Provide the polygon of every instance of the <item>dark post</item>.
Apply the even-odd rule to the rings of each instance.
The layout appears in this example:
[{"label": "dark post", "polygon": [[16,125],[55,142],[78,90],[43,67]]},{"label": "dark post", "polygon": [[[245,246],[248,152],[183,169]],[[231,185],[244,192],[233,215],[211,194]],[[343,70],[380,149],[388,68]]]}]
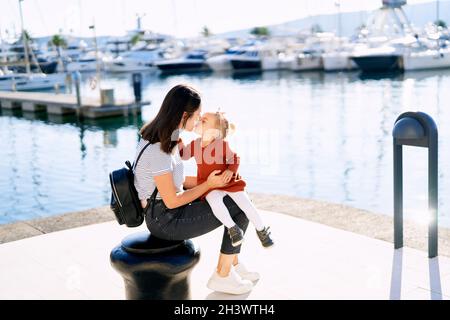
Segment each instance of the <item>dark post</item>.
[{"label": "dark post", "polygon": [[77,103],[77,114],[80,118],[81,114],[81,107],[82,107],[80,87],[81,79],[81,75],[79,71],[77,71],[73,73],[73,77],[75,84],[76,95]]},{"label": "dark post", "polygon": [[131,235],[122,240],[122,243],[113,249],[110,255],[110,260],[113,267],[124,278],[126,298],[141,300],[147,299],[158,300],[184,300],[190,298],[190,288],[189,277],[191,272],[200,259],[200,251],[191,240],[173,241],[164,240],[156,238],[147,231]]},{"label": "dark post", "polygon": [[141,102],[142,81],[142,77],[141,73],[134,73],[132,76],[133,87],[135,99],[136,104],[137,103]]},{"label": "dark post", "polygon": [[394,245],[395,249],[403,247],[403,181],[402,158],[402,145],[424,147],[428,148],[428,202],[430,218],[428,230],[428,255],[430,259],[438,255],[438,156],[438,134],[437,127],[433,119],[428,115],[422,112],[405,112],[398,117],[394,125],[393,133],[394,169]]}]

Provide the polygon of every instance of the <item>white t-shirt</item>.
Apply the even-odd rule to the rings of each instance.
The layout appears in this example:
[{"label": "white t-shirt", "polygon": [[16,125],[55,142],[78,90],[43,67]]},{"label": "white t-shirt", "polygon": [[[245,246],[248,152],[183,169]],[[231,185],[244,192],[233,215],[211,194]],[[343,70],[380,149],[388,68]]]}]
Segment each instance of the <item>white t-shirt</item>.
[{"label": "white t-shirt", "polygon": [[[150,198],[155,188],[154,177],[164,174],[168,172],[172,172],[174,184],[177,192],[183,191],[183,183],[185,179],[184,174],[184,166],[179,154],[178,145],[174,147],[172,154],[167,154],[161,150],[161,144],[158,142],[147,147],[140,158],[134,171],[134,184],[139,196],[139,200],[145,200]],[[148,144],[148,140],[141,139],[138,145],[135,157],[135,161],[143,147]],[[161,200],[159,192],[156,197]]]}]

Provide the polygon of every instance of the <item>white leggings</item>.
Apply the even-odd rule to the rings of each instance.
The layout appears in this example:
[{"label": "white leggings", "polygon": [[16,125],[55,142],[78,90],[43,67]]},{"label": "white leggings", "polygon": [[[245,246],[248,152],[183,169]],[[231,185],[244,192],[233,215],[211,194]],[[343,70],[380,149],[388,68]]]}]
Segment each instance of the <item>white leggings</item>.
[{"label": "white leggings", "polygon": [[223,198],[228,194],[238,206],[246,215],[250,222],[254,225],[257,230],[261,230],[265,227],[257,210],[249,198],[247,193],[245,191],[231,192],[220,190],[214,190],[207,194],[206,199],[212,210],[217,219],[223,223],[227,228],[230,228],[236,224],[232,219],[227,208],[223,202]]}]

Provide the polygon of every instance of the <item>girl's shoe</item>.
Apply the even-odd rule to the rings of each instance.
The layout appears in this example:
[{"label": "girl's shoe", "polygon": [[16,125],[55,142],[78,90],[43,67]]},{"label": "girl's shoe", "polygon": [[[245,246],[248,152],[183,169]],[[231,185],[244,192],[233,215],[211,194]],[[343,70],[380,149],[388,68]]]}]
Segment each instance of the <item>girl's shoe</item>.
[{"label": "girl's shoe", "polygon": [[262,244],[265,248],[268,248],[274,245],[274,243],[272,239],[270,237],[270,233],[272,232],[269,232],[270,227],[264,227],[264,229],[260,231],[256,230],[256,232]]},{"label": "girl's shoe", "polygon": [[228,233],[232,242],[232,246],[234,247],[238,246],[243,242],[244,238],[244,234],[242,230],[236,225],[234,225],[234,226],[228,229]]},{"label": "girl's shoe", "polygon": [[215,271],[207,283],[208,288],[214,291],[230,294],[244,294],[249,292],[253,289],[253,285],[251,281],[242,279],[232,267],[229,274],[227,277],[222,277]]},{"label": "girl's shoe", "polygon": [[248,271],[244,264],[243,265],[240,261],[238,264],[234,266],[235,271],[236,271],[241,278],[245,280],[256,281],[260,279],[260,275],[258,272],[254,272]]}]

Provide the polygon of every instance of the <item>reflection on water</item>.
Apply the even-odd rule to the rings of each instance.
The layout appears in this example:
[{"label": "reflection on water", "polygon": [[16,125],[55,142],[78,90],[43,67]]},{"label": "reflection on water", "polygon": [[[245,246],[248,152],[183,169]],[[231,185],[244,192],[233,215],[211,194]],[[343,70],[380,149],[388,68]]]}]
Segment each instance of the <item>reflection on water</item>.
[{"label": "reflection on water", "polygon": [[[220,107],[237,126],[237,132],[229,138],[231,145],[240,153],[242,162],[240,170],[248,183],[249,191],[293,195],[341,203],[385,214],[392,215],[392,126],[399,113],[419,110],[429,113],[437,122],[439,130],[439,161],[440,223],[450,226],[448,183],[444,178],[450,167],[449,151],[450,126],[444,105],[449,100],[450,70],[367,75],[358,72],[344,73],[305,72],[201,73],[185,75],[165,75],[143,74],[143,98],[153,103],[143,109],[142,116],[79,122],[76,117],[65,117],[36,113],[1,110],[0,125],[0,191],[0,223],[32,218],[104,205],[108,204],[110,195],[108,173],[133,157],[138,139],[138,129],[155,115],[166,93],[172,86],[181,82],[190,83],[199,88],[203,96],[203,111],[214,111]],[[404,148],[405,217],[421,220],[427,211],[426,149]],[[131,74],[108,76],[102,80],[102,86],[115,88],[115,97],[132,98]],[[83,94],[90,97],[96,94],[89,86],[89,75],[84,75]],[[195,164],[191,161],[186,164],[188,174],[195,174]],[[194,137],[186,132],[186,139]]]}]

